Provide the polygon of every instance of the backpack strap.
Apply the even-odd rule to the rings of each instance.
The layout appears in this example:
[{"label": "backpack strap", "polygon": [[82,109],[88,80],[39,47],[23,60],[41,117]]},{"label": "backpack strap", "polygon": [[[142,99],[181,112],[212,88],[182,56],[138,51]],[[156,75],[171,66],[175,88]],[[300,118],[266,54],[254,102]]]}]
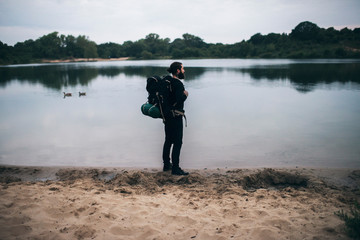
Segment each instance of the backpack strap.
[{"label": "backpack strap", "polygon": [[[164,124],[165,122],[165,118],[162,107],[162,104],[159,104],[160,111],[163,121]],[[159,92],[156,92],[156,95],[158,99],[159,103],[161,102],[159,94]]]},{"label": "backpack strap", "polygon": [[179,116],[180,116],[184,117],[185,121],[185,127],[187,127],[187,119],[185,113],[181,111],[177,110],[172,110],[172,113],[174,117]]}]

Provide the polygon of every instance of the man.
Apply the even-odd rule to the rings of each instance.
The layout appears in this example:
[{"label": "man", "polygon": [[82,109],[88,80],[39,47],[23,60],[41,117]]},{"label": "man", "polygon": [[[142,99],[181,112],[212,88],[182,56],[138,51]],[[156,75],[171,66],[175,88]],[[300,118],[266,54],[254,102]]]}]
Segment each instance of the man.
[{"label": "man", "polygon": [[[167,71],[173,75],[166,78],[171,82],[171,86],[172,90],[169,97],[169,102],[173,109],[173,115],[166,118],[165,121],[165,140],[163,148],[163,162],[164,164],[163,171],[167,171],[172,170],[172,175],[188,175],[189,173],[182,170],[179,165],[181,146],[182,148],[183,128],[183,121],[182,117],[184,112],[184,101],[187,99],[188,93],[185,89],[183,83],[179,80],[185,78],[185,71],[182,63],[178,62],[173,62],[167,70]],[[171,147],[173,147],[171,155],[172,165],[170,162],[170,153]]]}]

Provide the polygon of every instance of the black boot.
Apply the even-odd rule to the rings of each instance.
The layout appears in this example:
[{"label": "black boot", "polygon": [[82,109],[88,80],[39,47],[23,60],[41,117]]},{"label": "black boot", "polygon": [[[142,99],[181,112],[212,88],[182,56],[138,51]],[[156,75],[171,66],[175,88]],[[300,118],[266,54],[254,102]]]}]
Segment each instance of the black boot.
[{"label": "black boot", "polygon": [[176,168],[172,168],[172,175],[189,175],[189,173],[184,171],[179,167],[174,167]]},{"label": "black boot", "polygon": [[170,163],[164,163],[163,169],[164,173],[166,171],[170,171],[172,168],[172,163],[168,162]]}]

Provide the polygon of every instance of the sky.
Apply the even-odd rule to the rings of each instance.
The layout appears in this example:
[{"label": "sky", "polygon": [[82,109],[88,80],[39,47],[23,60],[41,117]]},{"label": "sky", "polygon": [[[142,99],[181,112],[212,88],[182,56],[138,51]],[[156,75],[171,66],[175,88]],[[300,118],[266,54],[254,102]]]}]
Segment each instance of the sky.
[{"label": "sky", "polygon": [[340,29],[347,27],[352,29],[360,26],[360,0],[184,0],[180,1],[168,0],[0,0],[0,41],[12,46],[19,42],[23,42],[30,39],[35,40],[42,36],[56,31],[60,34],[77,36],[84,35],[98,44],[109,42],[122,44],[126,41],[134,41],[144,38],[151,33],[159,34],[161,38],[168,38],[172,41],[177,38],[181,38],[185,32],[199,37],[208,43],[219,43],[230,44],[247,40],[256,33],[260,33],[264,35],[271,33],[289,33],[300,23],[304,21],[310,21],[322,28],[334,27]]}]

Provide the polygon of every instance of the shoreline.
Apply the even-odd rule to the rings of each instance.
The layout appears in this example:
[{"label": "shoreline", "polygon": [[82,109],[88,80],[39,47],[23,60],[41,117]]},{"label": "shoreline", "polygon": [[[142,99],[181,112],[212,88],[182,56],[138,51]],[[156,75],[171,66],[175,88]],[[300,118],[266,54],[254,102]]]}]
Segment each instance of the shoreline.
[{"label": "shoreline", "polygon": [[[36,182],[44,180],[57,181],[61,181],[65,179],[57,178],[57,173],[60,171],[83,172],[103,172],[109,175],[113,175],[120,174],[124,172],[134,172],[161,173],[163,169],[154,167],[119,167],[115,166],[111,167],[89,166],[36,166],[0,164],[0,182],[4,182],[1,179],[7,176],[19,178],[21,182]],[[293,167],[263,167],[227,168],[220,168],[216,167],[212,168],[202,168],[204,169],[191,168],[185,169],[191,173],[199,174],[204,176],[217,175],[226,175],[233,172],[242,172],[243,177],[247,175],[245,173],[251,174],[269,169],[277,171],[291,172],[313,178],[321,178],[334,183],[339,186],[353,187],[355,185],[345,179],[349,180],[348,175],[354,172],[360,176],[360,168],[344,168],[330,167],[326,168],[320,167],[301,167],[295,166]]]},{"label": "shoreline", "polygon": [[124,61],[130,59],[129,57],[124,57],[120,58],[82,58],[64,59],[50,60],[44,59],[40,62],[43,63],[61,63],[78,62],[91,62],[108,61]]},{"label": "shoreline", "polygon": [[346,236],[344,222],[333,213],[343,210],[347,213],[355,201],[360,201],[360,169],[298,168],[272,168],[190,169],[190,176],[174,176],[157,168],[81,167],[33,167],[0,165],[0,239],[147,239],[335,239],[350,239]]}]

